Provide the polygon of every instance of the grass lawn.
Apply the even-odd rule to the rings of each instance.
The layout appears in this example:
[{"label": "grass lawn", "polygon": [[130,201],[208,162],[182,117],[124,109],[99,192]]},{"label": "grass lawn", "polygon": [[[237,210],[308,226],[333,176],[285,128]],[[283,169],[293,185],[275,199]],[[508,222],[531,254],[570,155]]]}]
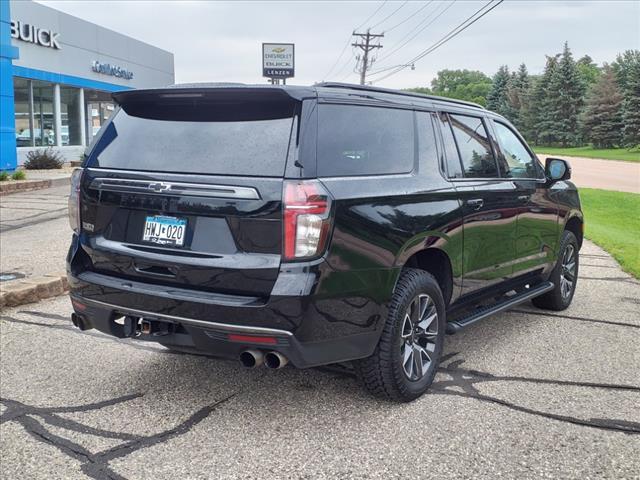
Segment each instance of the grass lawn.
[{"label": "grass lawn", "polygon": [[585,236],[609,252],[620,263],[624,270],[640,279],[640,194],[582,188],[579,190],[585,219]]},{"label": "grass lawn", "polygon": [[540,146],[533,149],[537,153],[560,157],[565,156],[573,156],[595,158],[609,160],[617,160],[633,162],[640,162],[640,148],[635,148],[630,150],[622,148],[600,149],[595,149],[589,146],[583,147],[564,148],[554,147],[546,147]]}]

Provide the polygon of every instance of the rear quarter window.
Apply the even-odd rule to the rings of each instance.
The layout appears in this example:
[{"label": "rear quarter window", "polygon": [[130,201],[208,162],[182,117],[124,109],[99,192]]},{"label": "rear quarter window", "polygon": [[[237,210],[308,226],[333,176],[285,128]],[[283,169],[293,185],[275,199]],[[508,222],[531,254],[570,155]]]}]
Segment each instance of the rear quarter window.
[{"label": "rear quarter window", "polygon": [[413,170],[415,161],[415,137],[414,114],[411,110],[364,106],[319,104],[318,117],[317,167],[319,177],[393,174],[408,173]]}]

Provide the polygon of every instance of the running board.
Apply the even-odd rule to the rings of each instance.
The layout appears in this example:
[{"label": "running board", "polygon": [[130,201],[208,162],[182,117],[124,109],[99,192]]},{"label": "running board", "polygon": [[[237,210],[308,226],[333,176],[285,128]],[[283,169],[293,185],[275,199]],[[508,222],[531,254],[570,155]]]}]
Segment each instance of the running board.
[{"label": "running board", "polygon": [[475,310],[470,314],[458,320],[447,323],[446,333],[453,334],[489,316],[508,309],[526,301],[548,292],[554,288],[553,282],[547,281],[533,288],[528,288],[520,293],[500,301],[492,305],[486,306]]}]

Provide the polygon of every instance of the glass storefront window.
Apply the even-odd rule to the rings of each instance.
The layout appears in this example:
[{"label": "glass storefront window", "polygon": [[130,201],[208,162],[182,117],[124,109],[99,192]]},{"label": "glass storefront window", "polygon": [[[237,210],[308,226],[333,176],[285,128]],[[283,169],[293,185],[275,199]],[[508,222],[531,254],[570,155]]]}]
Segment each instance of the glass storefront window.
[{"label": "glass storefront window", "polygon": [[[84,106],[80,100],[80,88],[70,86],[60,85],[60,101],[59,126],[56,122],[55,99],[55,85],[51,83],[17,77],[13,77],[14,91],[15,127],[16,143],[18,147],[41,147],[56,146],[56,128],[60,128],[60,146],[79,146],[84,144],[84,139],[88,145],[102,125],[110,118],[116,108],[109,92],[93,90],[84,90]],[[84,112],[86,139],[82,138],[83,122],[83,108]]]},{"label": "glass storefront window", "polygon": [[61,86],[60,91],[61,129],[61,145],[82,145],[81,132],[81,119],[80,92],[78,88]]},{"label": "glass storefront window", "polygon": [[108,120],[115,110],[115,106],[110,93],[91,90],[85,90],[86,115],[87,123],[87,144],[89,144],[102,125],[104,123]]},{"label": "glass storefront window", "polygon": [[54,97],[54,88],[53,84],[39,81],[32,81],[33,99],[33,128],[34,142],[36,146],[48,146],[55,145],[56,141],[55,134],[55,121],[53,97]]},{"label": "glass storefront window", "polygon": [[33,145],[33,131],[32,118],[30,114],[30,81],[22,78],[14,78],[14,96],[15,118],[15,128],[16,142],[18,147]]}]

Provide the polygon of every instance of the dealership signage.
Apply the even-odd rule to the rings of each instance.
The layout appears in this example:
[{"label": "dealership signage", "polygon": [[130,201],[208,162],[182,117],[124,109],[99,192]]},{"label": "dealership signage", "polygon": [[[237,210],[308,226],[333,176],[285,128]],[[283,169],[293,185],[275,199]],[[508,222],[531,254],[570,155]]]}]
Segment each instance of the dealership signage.
[{"label": "dealership signage", "polygon": [[49,47],[55,49],[61,49],[61,46],[59,42],[59,33],[53,32],[52,30],[40,28],[30,24],[20,21],[11,21],[11,37],[27,42],[45,47]]},{"label": "dealership signage", "polygon": [[263,59],[263,76],[270,78],[289,78],[294,77],[294,44],[268,43],[263,43],[262,47]]},{"label": "dealership signage", "polygon": [[96,60],[92,62],[92,70],[97,73],[113,76],[124,79],[128,80],[133,79],[134,73],[130,71],[119,66],[108,64],[110,63],[102,63]]}]

